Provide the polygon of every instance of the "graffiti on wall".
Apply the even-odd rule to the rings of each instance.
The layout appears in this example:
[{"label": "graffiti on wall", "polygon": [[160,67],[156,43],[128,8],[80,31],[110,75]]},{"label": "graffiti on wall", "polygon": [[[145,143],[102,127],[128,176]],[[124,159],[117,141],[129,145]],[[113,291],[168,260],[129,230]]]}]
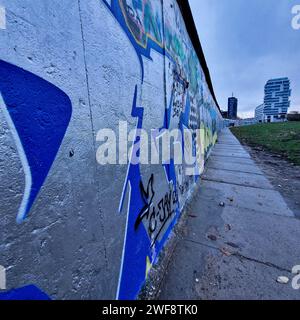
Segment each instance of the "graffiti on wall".
[{"label": "graffiti on wall", "polygon": [[40,300],[52,300],[49,296],[36,286],[34,285],[27,285],[27,286],[15,289],[10,290],[5,292],[0,292],[0,301],[3,300],[31,300],[35,301]]},{"label": "graffiti on wall", "polygon": [[[161,165],[159,170],[150,167],[146,175],[141,165],[129,162],[120,203],[120,212],[126,211],[127,220],[117,296],[118,299],[132,299],[136,298],[152,267],[157,261],[159,255],[180,215],[181,210],[195,183],[203,171],[205,161],[216,140],[221,124],[221,117],[205,81],[205,77],[196,53],[188,36],[177,2],[173,0],[98,0],[111,12],[131,43],[138,58],[141,70],[141,78],[132,91],[131,117],[136,120],[136,129],[142,129],[145,125],[145,114],[140,92],[143,88],[145,75],[145,60],[152,61],[155,68],[154,50],[162,58],[165,77],[161,87],[165,94],[164,115],[160,120],[160,130],[169,129],[180,129],[182,133],[181,142],[183,153],[192,155],[198,160],[188,168],[186,164],[177,165],[172,158],[169,163]],[[12,133],[25,175],[25,189],[16,219],[19,223],[27,217],[48,175],[68,128],[72,113],[72,105],[67,95],[57,87],[40,77],[7,62],[0,60],[0,106]],[[7,293],[6,297],[20,296],[27,297],[35,295],[33,288],[29,286],[22,290],[17,289]],[[192,131],[192,142],[183,138],[185,129]],[[137,133],[133,143],[138,146],[140,139]],[[201,136],[195,133],[200,128]],[[191,174],[186,174],[187,168]]]},{"label": "graffiti on wall", "polygon": [[151,241],[150,247],[153,247],[158,239],[160,239],[161,234],[163,234],[163,230],[168,221],[172,219],[176,212],[177,205],[178,201],[177,193],[172,183],[170,185],[170,189],[158,202],[156,206],[153,201],[155,195],[154,184],[154,175],[152,174],[147,184],[147,188],[145,189],[141,180],[140,185],[140,192],[143,198],[144,205],[142,209],[141,209],[135,222],[135,231],[143,221],[146,230]]},{"label": "graffiti on wall", "polygon": [[25,188],[17,216],[17,221],[22,222],[28,214],[47,176],[54,161],[70,121],[72,110],[71,102],[67,95],[52,84],[33,74],[7,62],[0,60],[0,101],[1,107],[14,139],[22,164],[25,176]]},{"label": "graffiti on wall", "polygon": [[[165,172],[167,190],[162,194],[158,194],[157,187],[163,181],[157,181],[155,174],[151,174],[148,178],[141,175],[141,165],[129,163],[128,171],[120,204],[120,211],[123,210],[126,195],[128,195],[127,222],[117,299],[135,299],[147,277],[152,265],[156,263],[159,254],[165,244],[170,233],[180,215],[180,211],[189,193],[202,172],[205,160],[217,137],[217,133],[220,127],[221,116],[207,86],[202,69],[185,27],[177,2],[172,0],[163,1],[157,0],[116,0],[108,1],[102,0],[123,29],[135,50],[140,62],[141,70],[141,83],[143,84],[145,74],[144,57],[154,62],[151,54],[153,50],[164,57],[165,65],[166,96],[165,115],[161,121],[161,129],[180,129],[184,134],[184,129],[191,129],[193,137],[192,144],[185,144],[182,137],[182,144],[183,152],[191,151],[193,155],[197,160],[194,166],[190,169],[191,175],[185,175],[185,165],[175,165],[173,158],[169,164],[163,165],[161,170]],[[137,106],[138,84],[135,88],[131,116],[137,119],[137,129],[143,128],[144,114],[144,106]],[[197,137],[196,132],[199,128],[202,136]],[[133,144],[139,144],[138,134]]]}]

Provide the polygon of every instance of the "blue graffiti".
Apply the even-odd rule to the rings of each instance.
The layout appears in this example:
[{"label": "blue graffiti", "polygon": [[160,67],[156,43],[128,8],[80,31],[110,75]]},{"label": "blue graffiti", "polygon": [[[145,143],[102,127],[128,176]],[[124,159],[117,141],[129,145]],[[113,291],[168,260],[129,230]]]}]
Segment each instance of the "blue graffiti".
[{"label": "blue graffiti", "polygon": [[[152,206],[151,210],[156,210],[155,206],[151,202],[154,197],[153,190],[154,177],[152,175],[147,184],[141,174],[140,164],[129,164],[120,205],[120,213],[124,204],[126,194],[129,194],[127,217],[127,224],[125,235],[124,245],[117,298],[122,300],[127,299],[135,299],[140,291],[145,281],[145,273],[147,276],[149,268],[156,263],[158,255],[164,246],[171,231],[178,220],[180,213],[177,192],[177,182],[175,164],[172,158],[171,163],[162,166],[162,170],[164,170],[166,175],[166,181],[170,188],[170,192],[163,196],[170,208],[170,203],[171,193],[173,193],[173,198],[177,200],[175,207],[169,210],[169,215],[168,226],[160,239],[156,234],[154,240],[150,238],[145,226],[141,221],[143,217],[149,218],[150,214],[150,206]],[[177,61],[170,54],[166,49],[164,40],[160,42],[164,30],[156,30],[157,42],[146,34],[141,21],[142,2],[140,1],[113,0],[109,1],[103,0],[102,1],[115,18],[123,30],[134,49],[139,60],[141,71],[141,82],[143,85],[144,77],[144,57],[152,61],[151,50],[155,51],[168,59],[177,69],[178,65]],[[180,115],[178,126],[182,133],[185,128],[190,128],[191,107],[191,102],[189,92],[189,83],[181,75],[180,70],[175,70],[174,74],[176,82],[182,86],[185,99],[184,111]],[[143,127],[144,108],[141,106],[137,106],[137,87],[135,87],[131,116],[137,119],[137,132],[134,143],[138,151],[139,137],[139,129]],[[165,112],[162,125],[158,130],[170,129],[171,125],[172,110],[175,99],[176,91],[174,85],[171,91],[169,104],[165,108]],[[192,147],[192,151],[194,158],[196,155],[196,142],[194,138]],[[195,171],[195,182],[198,179],[200,174]],[[184,142],[182,139],[182,147],[184,152]],[[155,19],[158,19],[157,14]]]},{"label": "blue graffiti", "polygon": [[[131,235],[134,230],[134,226],[138,213],[138,212],[143,205],[143,201],[140,194],[137,192],[130,192],[128,219],[122,265],[121,276],[118,292],[118,299],[128,299],[128,297],[133,297],[140,289],[140,285],[137,279],[144,279],[145,261],[144,257],[146,252],[148,252],[148,241],[145,241],[148,237],[144,228],[138,229],[136,235],[142,240],[138,245],[137,241]],[[130,164],[128,170],[123,197],[121,200],[121,208],[122,210],[125,195],[128,190],[129,184],[132,191],[135,190],[139,190],[141,176],[139,164]],[[138,118],[137,129],[141,129],[143,122],[143,108],[137,106],[137,86],[135,88],[132,110],[132,116]],[[137,147],[139,142],[138,131],[134,143]],[[132,270],[132,262],[134,262],[135,267],[135,271]]]},{"label": "blue graffiti", "polygon": [[[135,299],[141,288],[145,279],[146,259],[148,257],[152,265],[156,262],[157,255],[153,255],[152,246],[145,228],[136,228],[136,222],[141,211],[145,204],[145,198],[142,192],[140,192],[140,187],[142,183],[141,176],[140,165],[130,163],[124,189],[120,210],[121,211],[124,203],[124,199],[130,185],[128,218],[122,264],[121,269],[121,274],[117,297],[119,300]],[[142,129],[144,109],[137,106],[137,87],[135,87],[131,116],[138,118],[137,127],[137,133],[133,144],[138,147],[140,140],[138,129]],[[161,240],[155,242],[155,253],[160,252],[164,245],[180,214],[178,205],[176,206],[175,218],[170,224]],[[172,182],[176,191],[176,179],[175,166],[172,159],[171,163],[164,165],[164,170],[166,171],[168,182]],[[168,119],[168,110],[166,110],[165,119]],[[138,237],[139,241],[135,241]]]},{"label": "blue graffiti", "polygon": [[49,296],[34,285],[29,285],[27,286],[10,290],[5,292],[1,292],[0,295],[0,300],[36,300],[34,301],[41,300],[52,300]]},{"label": "blue graffiti", "polygon": [[[123,195],[121,201],[120,212],[123,206],[125,197],[130,186],[127,226],[124,243],[124,247],[117,298],[121,300],[130,299],[135,299],[141,288],[145,280],[145,271],[147,268],[147,257],[151,265],[155,264],[158,254],[163,247],[180,214],[179,207],[177,203],[173,219],[164,234],[160,240],[156,239],[154,246],[150,243],[149,235],[144,227],[136,228],[136,222],[140,212],[145,205],[145,200],[140,188],[143,183],[139,164],[129,164],[127,175],[124,185]],[[144,72],[143,55],[152,61],[150,54],[152,49],[161,54],[166,56],[172,61],[174,60],[166,51],[164,47],[159,46],[156,42],[149,38],[146,47],[141,46],[134,37],[128,27],[120,6],[120,1],[116,0],[111,1],[111,6],[107,1],[102,0],[115,17],[123,29],[134,48],[139,59],[140,65],[142,72],[141,81],[143,84]],[[134,91],[134,95],[131,116],[137,119],[137,132],[134,143],[138,150],[139,138],[139,129],[143,127],[144,108],[141,106],[137,106],[137,85]],[[175,165],[171,158],[171,163],[163,166],[167,177],[167,184],[172,183],[174,190],[176,190],[176,180]],[[170,105],[165,111],[164,121],[162,127],[158,130],[168,129],[170,124],[173,96],[173,92],[172,95]]]},{"label": "blue graffiti", "polygon": [[28,214],[47,176],[54,161],[67,129],[71,118],[72,110],[71,101],[65,93],[52,84],[33,74],[7,62],[0,60],[0,90],[4,105],[1,105],[5,114],[14,136],[25,174],[25,190],[22,203],[21,203],[17,217],[17,222],[22,222]]}]

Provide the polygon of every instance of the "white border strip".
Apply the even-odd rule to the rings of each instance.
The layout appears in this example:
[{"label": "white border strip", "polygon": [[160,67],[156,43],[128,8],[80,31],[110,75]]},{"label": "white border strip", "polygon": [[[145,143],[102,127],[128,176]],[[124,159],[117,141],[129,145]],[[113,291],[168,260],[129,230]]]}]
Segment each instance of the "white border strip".
[{"label": "white border strip", "polygon": [[125,232],[123,244],[122,258],[121,263],[119,275],[118,285],[116,297],[116,300],[119,300],[120,289],[122,276],[123,274],[123,268],[124,262],[125,250],[127,239],[128,224],[129,218],[131,200],[131,185],[129,180],[128,187],[129,188],[128,195],[127,214]]}]

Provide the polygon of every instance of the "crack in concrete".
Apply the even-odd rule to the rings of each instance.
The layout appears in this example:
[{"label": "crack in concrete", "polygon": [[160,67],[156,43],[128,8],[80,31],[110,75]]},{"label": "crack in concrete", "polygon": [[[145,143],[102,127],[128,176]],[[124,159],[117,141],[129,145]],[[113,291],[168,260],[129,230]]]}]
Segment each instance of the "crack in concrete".
[{"label": "crack in concrete", "polygon": [[243,187],[252,188],[262,190],[277,191],[274,189],[270,188],[266,188],[258,187],[251,185],[247,185],[239,183],[233,183],[225,182],[220,180],[214,179],[210,179],[206,177],[205,176],[204,174],[202,177],[202,180],[206,181],[215,182],[223,184],[232,185]]},{"label": "crack in concrete", "polygon": [[[230,256],[234,256],[234,257],[242,259],[253,262],[264,265],[268,267],[272,268],[285,272],[291,273],[291,270],[278,266],[270,262],[267,262],[259,260],[258,259],[246,256],[238,252],[230,252]],[[223,253],[221,248],[213,246],[197,241],[190,239],[182,239],[185,241],[193,243],[210,249],[215,250],[219,252]]]},{"label": "crack in concrete", "polygon": [[[258,166],[253,162],[252,159],[245,159],[247,160],[251,160],[251,161],[250,162],[246,162],[234,161],[234,162],[231,160],[232,165],[233,164],[244,165],[256,167]],[[209,158],[208,162],[211,161],[219,161],[219,162],[223,160],[219,159],[223,157],[221,156],[213,155]]]},{"label": "crack in concrete", "polygon": [[244,157],[233,155],[231,155],[227,156],[219,153],[213,152],[211,153],[211,157],[215,157],[213,156],[220,157],[231,158],[233,157],[239,159],[251,160],[251,158],[249,157]]},{"label": "crack in concrete", "polygon": [[267,262],[263,261],[253,258],[245,256],[237,252],[235,253],[232,254],[232,255],[241,259],[247,260],[253,262],[264,265],[268,267],[276,269],[284,272],[288,272],[291,273],[291,270],[289,270],[285,268],[278,266],[270,262]]},{"label": "crack in concrete", "polygon": [[[82,13],[80,0],[78,0],[79,19],[80,23],[82,42],[83,56],[85,71],[86,79],[86,83],[88,99],[90,117],[92,133],[92,138],[94,150],[95,154],[97,154],[96,153],[95,130],[93,117],[91,100],[90,93],[89,75],[88,71],[86,55],[86,48],[84,34],[82,17]],[[109,273],[109,267],[107,249],[107,245],[105,239],[104,217],[101,207],[100,201],[100,197],[98,197],[99,199],[98,201],[100,217],[102,223],[101,228],[104,240],[103,242],[104,258],[106,268]],[[97,175],[98,171],[98,168],[96,158],[95,156],[95,172]],[[98,188],[98,193],[100,196],[100,185]]]},{"label": "crack in concrete", "polygon": [[250,208],[240,206],[227,203],[226,205],[230,207],[236,208],[239,209],[245,209],[250,211],[254,213],[269,215],[273,216],[286,218],[291,219],[298,220],[300,219],[295,216],[291,216],[275,213],[270,212],[254,209],[248,209]]},{"label": "crack in concrete", "polygon": [[211,167],[208,164],[208,169],[210,169],[222,171],[226,171],[236,173],[243,173],[256,175],[260,176],[264,176],[264,174],[262,173],[256,173],[247,171],[233,170],[227,169],[223,169]]}]

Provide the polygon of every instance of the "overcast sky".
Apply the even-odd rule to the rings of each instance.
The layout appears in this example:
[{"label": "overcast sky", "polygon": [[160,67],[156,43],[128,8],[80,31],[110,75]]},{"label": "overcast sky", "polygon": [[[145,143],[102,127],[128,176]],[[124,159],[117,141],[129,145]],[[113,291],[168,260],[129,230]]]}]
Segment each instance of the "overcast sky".
[{"label": "overcast sky", "polygon": [[227,109],[227,99],[233,93],[239,100],[239,116],[246,117],[253,116],[254,108],[263,102],[264,86],[268,79],[286,76],[290,78],[292,91],[291,104],[291,110],[300,110],[300,30],[294,30],[291,26],[292,15],[291,11],[294,4],[300,4],[300,0],[189,0],[200,39],[205,55],[218,101],[222,109]]}]

